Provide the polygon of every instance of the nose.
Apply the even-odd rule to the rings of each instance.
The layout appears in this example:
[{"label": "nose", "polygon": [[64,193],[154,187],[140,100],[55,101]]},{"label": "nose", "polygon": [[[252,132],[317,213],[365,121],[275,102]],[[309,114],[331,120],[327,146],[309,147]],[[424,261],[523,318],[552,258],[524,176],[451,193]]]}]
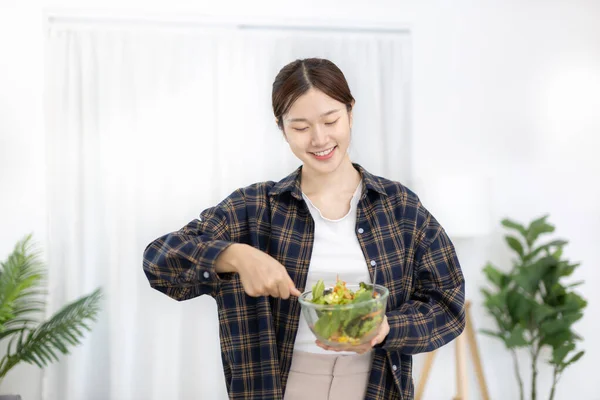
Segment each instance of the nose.
[{"label": "nose", "polygon": [[327,143],[327,134],[325,129],[317,124],[312,131],[311,141],[311,145],[314,147],[319,148]]}]

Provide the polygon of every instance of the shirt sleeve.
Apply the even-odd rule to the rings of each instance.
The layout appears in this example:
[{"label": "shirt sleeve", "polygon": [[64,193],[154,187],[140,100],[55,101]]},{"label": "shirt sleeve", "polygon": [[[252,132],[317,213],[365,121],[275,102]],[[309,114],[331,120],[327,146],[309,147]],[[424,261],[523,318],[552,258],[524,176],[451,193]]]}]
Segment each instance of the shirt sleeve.
[{"label": "shirt sleeve", "polygon": [[425,221],[424,228],[417,233],[413,276],[413,290],[409,300],[397,309],[386,313],[390,329],[387,337],[379,347],[389,350],[399,351],[405,354],[413,354],[432,351],[448,343],[461,334],[465,326],[465,311],[464,306],[465,290],[464,277],[453,244],[442,227],[423,207],[419,212]]},{"label": "shirt sleeve", "polygon": [[178,301],[190,299],[202,295],[207,294],[215,297],[223,281],[231,279],[234,273],[216,274],[215,269],[215,261],[224,250],[234,242],[244,242],[245,232],[247,228],[244,205],[242,196],[233,194],[217,206],[204,210],[198,219],[192,221],[179,230],[162,236],[153,241],[145,248],[143,256],[143,268],[151,287]]}]

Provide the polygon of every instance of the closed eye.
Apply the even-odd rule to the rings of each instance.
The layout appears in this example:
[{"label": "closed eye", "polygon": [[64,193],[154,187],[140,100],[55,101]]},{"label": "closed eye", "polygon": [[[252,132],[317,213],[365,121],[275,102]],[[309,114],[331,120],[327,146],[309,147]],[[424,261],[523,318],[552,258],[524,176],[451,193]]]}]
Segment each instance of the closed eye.
[{"label": "closed eye", "polygon": [[[293,129],[296,131],[301,132],[306,131],[308,128],[309,127],[299,128],[294,127]],[[339,118],[334,121],[330,122],[326,122],[325,125],[330,126],[332,126],[336,124],[339,120]]]}]

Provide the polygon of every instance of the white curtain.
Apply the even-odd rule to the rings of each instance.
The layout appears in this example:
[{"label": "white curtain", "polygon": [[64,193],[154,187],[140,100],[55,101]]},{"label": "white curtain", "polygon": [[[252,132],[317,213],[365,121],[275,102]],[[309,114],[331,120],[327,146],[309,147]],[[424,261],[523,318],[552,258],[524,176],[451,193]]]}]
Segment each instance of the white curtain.
[{"label": "white curtain", "polygon": [[327,57],[345,72],[356,101],[351,157],[374,173],[405,181],[410,173],[409,147],[410,35],[286,30],[190,29],[92,27],[51,23],[47,40],[47,85],[49,229],[49,312],[101,285],[105,294],[102,314],[83,344],[44,372],[43,400],[79,400],[226,399],[226,394],[219,349],[215,300],[205,297],[179,303],[151,289],[142,271],[142,251],[157,236],[176,230],[237,188],[257,181],[281,179],[299,165],[276,127],[271,110],[270,93],[274,77],[282,66],[299,57]]}]

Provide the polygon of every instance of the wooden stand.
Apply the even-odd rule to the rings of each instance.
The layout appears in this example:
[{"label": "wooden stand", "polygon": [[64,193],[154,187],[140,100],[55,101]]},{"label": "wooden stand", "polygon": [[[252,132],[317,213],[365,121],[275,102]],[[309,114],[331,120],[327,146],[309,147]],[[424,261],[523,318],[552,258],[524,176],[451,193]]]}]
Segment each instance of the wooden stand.
[{"label": "wooden stand", "polygon": [[[475,333],[472,322],[470,311],[471,302],[467,301],[465,305],[466,311],[466,324],[464,332],[455,339],[456,369],[456,395],[452,400],[468,400],[468,385],[465,348],[467,341],[471,351],[471,355],[475,368],[481,394],[484,400],[489,400],[489,395],[483,372],[483,369],[477,345]],[[416,395],[416,400],[423,400],[423,396],[425,388],[437,349],[427,354],[421,376],[419,380]]]}]

